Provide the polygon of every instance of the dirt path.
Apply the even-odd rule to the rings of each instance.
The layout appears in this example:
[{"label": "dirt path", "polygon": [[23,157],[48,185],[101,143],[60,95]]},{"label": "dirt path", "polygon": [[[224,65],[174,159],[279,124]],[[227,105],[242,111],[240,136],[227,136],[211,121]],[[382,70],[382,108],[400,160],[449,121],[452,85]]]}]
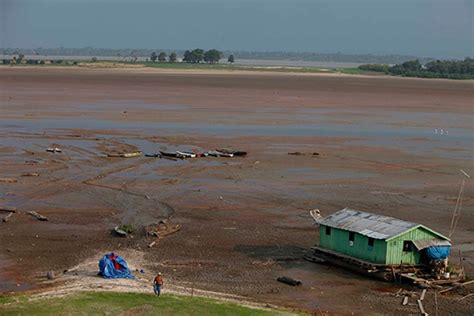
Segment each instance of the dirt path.
[{"label": "dirt path", "polygon": [[[82,292],[109,292],[138,293],[153,294],[152,281],[157,272],[155,271],[149,271],[146,267],[150,265],[144,260],[144,253],[133,249],[122,249],[119,255],[123,256],[126,259],[130,269],[136,277],[135,279],[105,279],[97,275],[98,269],[98,261],[105,252],[99,252],[94,256],[75,266],[58,276],[52,281],[45,281],[41,283],[48,288],[41,290],[32,292],[28,299],[29,301],[36,300],[49,299],[57,297],[62,297]],[[177,283],[171,279],[164,276],[165,284],[161,293],[184,296],[191,296],[209,298],[257,309],[266,310],[277,309],[278,306],[249,301],[248,298],[230,294],[202,290],[193,288],[192,284],[185,285]],[[140,270],[144,270],[143,274]]]}]

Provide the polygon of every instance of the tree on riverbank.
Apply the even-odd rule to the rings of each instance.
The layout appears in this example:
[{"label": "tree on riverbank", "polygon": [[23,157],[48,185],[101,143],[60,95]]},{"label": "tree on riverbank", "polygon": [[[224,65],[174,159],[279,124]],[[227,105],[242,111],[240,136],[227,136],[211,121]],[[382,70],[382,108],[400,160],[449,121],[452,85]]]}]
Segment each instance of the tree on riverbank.
[{"label": "tree on riverbank", "polygon": [[206,63],[214,64],[218,63],[220,59],[221,59],[223,55],[222,52],[219,51],[215,49],[211,49],[204,53],[204,61],[208,62]]},{"label": "tree on riverbank", "polygon": [[165,52],[161,52],[158,56],[159,63],[160,62],[165,62],[167,57],[167,54]]},{"label": "tree on riverbank", "polygon": [[177,54],[174,52],[172,52],[169,56],[169,62],[172,63],[176,62],[177,60]]},{"label": "tree on riverbank", "polygon": [[222,58],[223,54],[222,52],[216,49],[211,49],[207,51],[198,48],[193,50],[192,51],[186,50],[183,57],[183,61],[187,63],[200,63],[203,61],[210,64],[214,64],[218,63],[221,58]]}]

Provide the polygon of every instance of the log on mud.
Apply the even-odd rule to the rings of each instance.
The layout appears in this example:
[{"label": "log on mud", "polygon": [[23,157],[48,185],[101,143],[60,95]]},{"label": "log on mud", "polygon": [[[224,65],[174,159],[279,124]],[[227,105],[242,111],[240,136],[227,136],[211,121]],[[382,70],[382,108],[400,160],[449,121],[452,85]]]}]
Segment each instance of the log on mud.
[{"label": "log on mud", "polygon": [[0,183],[15,183],[19,180],[12,178],[0,178]]},{"label": "log on mud", "polygon": [[31,172],[29,173],[25,173],[20,176],[24,177],[38,177],[39,175],[40,174],[35,172]]},{"label": "log on mud", "polygon": [[4,206],[0,206],[0,212],[16,213],[17,211],[18,210],[14,207]]},{"label": "log on mud", "polygon": [[283,283],[293,286],[298,286],[302,285],[302,282],[299,280],[284,276],[277,278],[277,281]]},{"label": "log on mud", "polygon": [[26,213],[36,218],[41,221],[48,221],[47,217],[44,216],[40,214],[35,211],[29,211]]},{"label": "log on mud", "polygon": [[10,217],[15,213],[11,212],[9,214],[5,216],[2,220],[2,222],[8,222],[10,218]]}]

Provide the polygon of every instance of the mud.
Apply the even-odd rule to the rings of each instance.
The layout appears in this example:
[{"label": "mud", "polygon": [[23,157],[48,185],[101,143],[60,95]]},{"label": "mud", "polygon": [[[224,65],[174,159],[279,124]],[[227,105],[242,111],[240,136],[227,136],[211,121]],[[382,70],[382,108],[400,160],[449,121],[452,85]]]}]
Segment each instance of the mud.
[{"label": "mud", "polygon": [[[49,269],[58,273],[96,255],[98,250],[110,249],[120,254],[121,250],[134,249],[143,251],[147,270],[162,272],[176,284],[193,284],[196,288],[242,296],[254,301],[279,305],[315,312],[326,311],[339,314],[407,313],[392,296],[385,294],[392,286],[335,268],[306,262],[301,258],[319,238],[308,211],[318,207],[325,216],[346,206],[419,222],[447,235],[461,179],[459,168],[473,175],[473,83],[457,81],[286,74],[176,73],[143,70],[35,68],[0,67],[0,174],[5,178],[16,178],[17,183],[0,183],[0,205],[16,206],[21,212],[14,215],[8,223],[0,223],[0,261],[8,272],[0,274],[1,291],[6,292],[46,286],[41,281]],[[180,149],[200,150],[230,147],[250,152],[246,158],[205,158],[175,161],[151,158],[106,158],[106,152],[113,150],[140,150],[146,153]],[[463,214],[453,238],[453,261],[459,261],[457,249],[462,249],[463,263],[469,275],[474,274],[473,227],[473,185],[468,182],[464,196]],[[110,229],[124,221],[137,226],[169,217],[182,227],[181,231],[160,240],[157,246],[148,249],[150,238],[139,235],[132,239],[117,238]],[[472,300],[457,305],[442,297],[440,311],[462,314],[472,311]],[[283,274],[303,280],[303,286],[296,289],[275,282]],[[48,217],[49,222],[40,222],[24,213],[32,209]],[[44,151],[49,146],[60,147],[64,152],[54,154]],[[319,152],[320,156],[287,154],[297,152]],[[39,177],[20,177],[27,172],[40,173]],[[425,308],[432,313],[434,307],[426,303]]]}]

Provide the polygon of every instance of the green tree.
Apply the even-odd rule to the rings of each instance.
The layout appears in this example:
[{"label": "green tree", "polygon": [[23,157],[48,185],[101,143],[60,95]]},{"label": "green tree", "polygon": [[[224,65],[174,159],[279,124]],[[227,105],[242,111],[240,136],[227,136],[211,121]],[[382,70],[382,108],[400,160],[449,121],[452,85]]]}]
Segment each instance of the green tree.
[{"label": "green tree", "polygon": [[232,54],[228,56],[228,62],[232,64],[235,62],[235,58],[233,54]]},{"label": "green tree", "polygon": [[192,62],[192,55],[190,51],[188,50],[187,50],[184,52],[183,61],[188,63]]},{"label": "green tree", "polygon": [[150,58],[150,59],[152,62],[156,62],[157,57],[158,57],[156,53],[157,52],[152,52]]},{"label": "green tree", "polygon": [[204,54],[204,61],[208,62],[206,63],[214,64],[218,63],[223,54],[219,51],[215,49],[213,49],[206,51]]},{"label": "green tree", "polygon": [[177,58],[177,56],[175,52],[171,52],[173,53],[170,53],[169,58],[169,62],[172,63],[176,62]]},{"label": "green tree", "polygon": [[158,58],[159,62],[165,62],[167,57],[167,54],[164,52],[160,52],[160,55],[159,53]]},{"label": "green tree", "polygon": [[199,63],[203,61],[204,57],[204,50],[202,49],[197,48],[192,51],[191,52],[192,63]]}]

